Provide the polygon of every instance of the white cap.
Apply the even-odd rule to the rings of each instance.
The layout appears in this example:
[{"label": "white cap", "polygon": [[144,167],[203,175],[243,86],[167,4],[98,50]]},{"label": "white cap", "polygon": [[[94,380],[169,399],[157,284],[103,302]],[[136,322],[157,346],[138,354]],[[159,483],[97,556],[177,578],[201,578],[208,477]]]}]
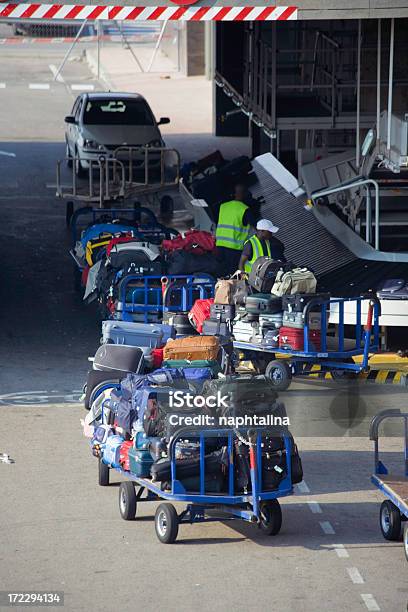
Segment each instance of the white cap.
[{"label": "white cap", "polygon": [[270,220],[266,219],[262,219],[257,222],[256,229],[259,230],[264,230],[268,231],[272,233],[277,233],[279,230],[279,228],[273,224]]}]

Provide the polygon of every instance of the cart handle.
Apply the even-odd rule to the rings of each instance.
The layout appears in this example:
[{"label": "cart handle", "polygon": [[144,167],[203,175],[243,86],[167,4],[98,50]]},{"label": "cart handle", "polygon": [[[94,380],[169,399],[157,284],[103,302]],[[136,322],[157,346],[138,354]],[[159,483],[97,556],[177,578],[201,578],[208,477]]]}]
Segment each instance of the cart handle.
[{"label": "cart handle", "polygon": [[378,432],[379,426],[384,419],[395,417],[399,417],[408,420],[408,413],[401,413],[401,409],[387,409],[380,412],[374,416],[370,424],[369,433],[369,439],[376,442],[378,441]]}]

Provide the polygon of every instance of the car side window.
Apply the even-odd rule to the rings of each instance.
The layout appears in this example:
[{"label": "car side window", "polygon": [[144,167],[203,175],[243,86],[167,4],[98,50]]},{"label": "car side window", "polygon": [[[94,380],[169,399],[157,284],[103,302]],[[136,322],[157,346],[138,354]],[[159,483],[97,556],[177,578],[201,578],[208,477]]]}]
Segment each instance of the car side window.
[{"label": "car side window", "polygon": [[76,121],[78,122],[80,118],[83,101],[84,100],[80,99],[78,101],[78,105],[74,116],[75,116]]},{"label": "car side window", "polygon": [[76,113],[80,100],[80,98],[77,98],[73,106],[71,113],[71,115],[75,117]]}]

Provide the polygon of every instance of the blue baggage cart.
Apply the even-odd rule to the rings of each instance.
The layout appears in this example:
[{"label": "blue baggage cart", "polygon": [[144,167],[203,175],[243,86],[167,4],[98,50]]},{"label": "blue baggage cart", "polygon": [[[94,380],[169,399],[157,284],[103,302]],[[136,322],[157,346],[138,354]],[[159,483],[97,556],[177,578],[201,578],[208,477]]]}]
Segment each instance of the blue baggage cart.
[{"label": "blue baggage cart", "polygon": [[[240,519],[253,524],[266,535],[275,535],[279,532],[282,522],[281,508],[278,499],[293,494],[291,459],[293,439],[287,430],[282,432],[287,461],[283,477],[275,490],[266,490],[262,482],[262,433],[268,432],[263,428],[254,428],[249,431],[242,429],[203,429],[187,427],[178,430],[170,439],[168,453],[171,463],[171,481],[166,489],[162,490],[160,483],[147,478],[140,478],[133,474],[120,468],[110,467],[99,459],[99,484],[107,485],[109,481],[109,470],[113,469],[126,479],[119,486],[119,509],[123,520],[135,520],[138,502],[166,500],[155,509],[155,526],[156,534],[160,542],[167,544],[173,543],[176,539],[180,525],[187,523],[222,521]],[[181,439],[192,438],[200,440],[200,464],[199,493],[189,493],[177,477],[177,468],[175,458],[176,443]],[[227,441],[228,457],[225,491],[220,493],[206,492],[205,468],[205,440],[219,438]],[[234,440],[237,436],[249,446],[251,485],[247,493],[236,492],[234,481],[234,457],[233,448]],[[186,502],[186,507],[179,515],[172,502]]]},{"label": "blue baggage cart", "polygon": [[[388,409],[380,412],[373,418],[370,425],[369,436],[374,443],[374,450],[375,460],[374,473],[371,478],[372,482],[384,495],[387,499],[381,504],[379,520],[381,532],[386,540],[397,541],[402,537],[406,559],[408,562],[408,412],[403,413],[398,409]],[[404,468],[402,474],[390,474],[386,466],[379,458],[379,425],[387,419],[397,419],[403,421],[404,431]]]}]

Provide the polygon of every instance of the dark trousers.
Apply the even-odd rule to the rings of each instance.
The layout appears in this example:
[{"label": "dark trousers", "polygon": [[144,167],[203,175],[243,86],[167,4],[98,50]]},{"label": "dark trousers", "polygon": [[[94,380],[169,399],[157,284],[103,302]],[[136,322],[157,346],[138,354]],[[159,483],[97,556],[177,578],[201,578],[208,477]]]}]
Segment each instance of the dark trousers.
[{"label": "dark trousers", "polygon": [[240,259],[242,252],[241,250],[230,249],[225,247],[217,247],[217,259],[219,266],[219,270],[218,277],[232,275],[238,268]]}]

